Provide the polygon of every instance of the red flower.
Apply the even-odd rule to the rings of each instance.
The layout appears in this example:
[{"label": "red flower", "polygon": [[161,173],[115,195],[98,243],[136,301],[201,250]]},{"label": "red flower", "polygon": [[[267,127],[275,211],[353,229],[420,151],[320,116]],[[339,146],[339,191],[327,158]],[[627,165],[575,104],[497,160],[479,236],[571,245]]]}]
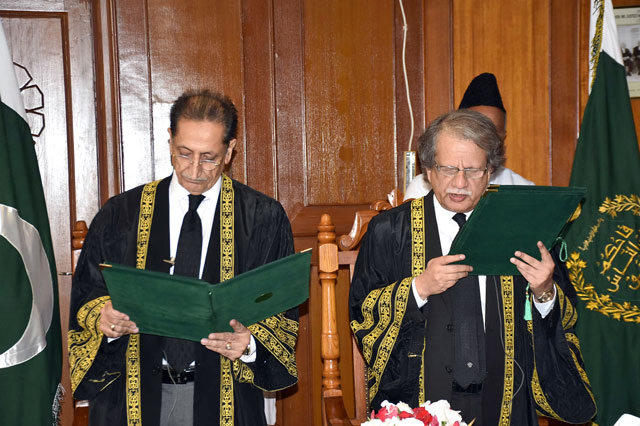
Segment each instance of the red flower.
[{"label": "red flower", "polygon": [[373,410],[372,413],[371,418],[376,418],[383,421],[387,419],[392,419],[396,417],[398,417],[398,408],[394,405],[388,405],[390,406],[383,407],[379,410],[377,414]]},{"label": "red flower", "polygon": [[414,412],[414,417],[419,420],[422,421],[425,426],[429,426],[432,421],[432,417],[434,417],[423,407],[418,407],[413,410]]},{"label": "red flower", "polygon": [[414,418],[414,415],[411,413],[406,411],[402,411],[400,412],[399,413],[399,418],[402,419],[410,418]]}]

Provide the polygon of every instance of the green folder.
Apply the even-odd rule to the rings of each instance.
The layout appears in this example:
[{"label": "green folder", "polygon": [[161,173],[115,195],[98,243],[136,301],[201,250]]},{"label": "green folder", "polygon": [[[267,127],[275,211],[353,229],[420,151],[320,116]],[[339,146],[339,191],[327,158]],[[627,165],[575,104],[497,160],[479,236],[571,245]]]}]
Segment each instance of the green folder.
[{"label": "green folder", "polygon": [[246,272],[224,282],[214,285],[198,279],[139,269],[116,264],[107,264],[102,270],[114,308],[128,315],[137,325],[141,333],[180,338],[195,341],[199,341],[210,333],[233,331],[229,324],[230,319],[235,319],[248,326],[299,305],[308,299],[311,251],[306,251],[283,258]]},{"label": "green folder", "polygon": [[510,260],[516,250],[526,253],[539,260],[541,256],[536,241],[542,241],[547,249],[553,247],[569,220],[577,209],[586,192],[586,188],[565,187],[505,185],[490,185],[476,206],[465,225],[453,241],[449,254],[465,254],[466,259],[458,263],[474,266],[471,275],[521,275]]}]

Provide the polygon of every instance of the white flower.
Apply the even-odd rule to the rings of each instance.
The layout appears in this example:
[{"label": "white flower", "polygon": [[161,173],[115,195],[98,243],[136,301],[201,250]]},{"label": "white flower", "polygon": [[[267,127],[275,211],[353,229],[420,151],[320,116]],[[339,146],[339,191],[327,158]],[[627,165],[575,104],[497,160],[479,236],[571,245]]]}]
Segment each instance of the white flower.
[{"label": "white flower", "polygon": [[451,410],[450,405],[446,400],[439,400],[439,401],[432,403],[428,401],[421,406],[425,408],[432,414],[437,417],[440,422],[447,422],[444,424],[451,424],[457,421],[462,422],[462,418],[459,413],[459,411]]},{"label": "white flower", "polygon": [[413,411],[411,407],[407,404],[403,402],[398,402],[396,405],[399,411],[411,413],[413,414]]}]

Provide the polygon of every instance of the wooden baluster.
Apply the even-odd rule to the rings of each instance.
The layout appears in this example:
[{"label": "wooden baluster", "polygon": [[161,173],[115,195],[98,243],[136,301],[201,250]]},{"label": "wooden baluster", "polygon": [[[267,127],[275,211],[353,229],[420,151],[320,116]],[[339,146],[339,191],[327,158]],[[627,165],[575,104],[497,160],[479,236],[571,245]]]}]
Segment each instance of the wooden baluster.
[{"label": "wooden baluster", "polygon": [[318,235],[319,277],[322,290],[322,305],[327,308],[322,310],[322,328],[321,347],[323,362],[323,396],[342,396],[338,362],[339,358],[339,338],[337,324],[335,291],[338,274],[338,249],[336,243],[335,227],[329,214],[323,214],[318,227]]}]

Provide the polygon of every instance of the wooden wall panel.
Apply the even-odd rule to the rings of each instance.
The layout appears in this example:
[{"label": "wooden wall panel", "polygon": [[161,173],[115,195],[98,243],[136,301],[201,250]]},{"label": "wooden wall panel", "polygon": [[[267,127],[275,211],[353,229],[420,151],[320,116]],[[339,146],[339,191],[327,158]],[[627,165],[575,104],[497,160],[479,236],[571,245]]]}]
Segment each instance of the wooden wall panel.
[{"label": "wooden wall panel", "polygon": [[[240,115],[252,118],[244,121],[244,135],[240,138],[244,142],[246,183],[253,188],[273,197],[277,196],[277,156],[275,130],[276,124],[275,104],[274,43],[273,0],[247,0],[242,2],[244,69],[244,109]],[[234,160],[234,168],[239,167]]]},{"label": "wooden wall panel", "polygon": [[[424,22],[425,6],[422,1],[403,1],[403,7],[400,7],[400,2],[395,2],[395,23],[394,27],[395,49],[394,65],[395,85],[395,107],[394,114],[396,122],[395,131],[395,144],[394,155],[396,159],[396,167],[395,174],[397,179],[393,187],[400,187],[404,192],[404,151],[417,151],[417,139],[425,129],[425,94],[424,85],[425,41],[424,36],[425,26]],[[411,105],[411,112],[407,100],[407,83],[409,90],[409,97]],[[389,192],[391,188],[387,188],[382,194],[377,195],[378,199]],[[404,32],[403,8],[406,22],[406,38]],[[413,135],[411,121],[413,117]],[[404,73],[405,68],[407,80],[406,82]]]},{"label": "wooden wall panel", "polygon": [[454,108],[453,99],[453,0],[433,1],[426,2],[424,20],[424,91],[426,100],[424,116],[425,127],[438,116]]},{"label": "wooden wall panel", "polygon": [[580,85],[579,77],[580,59],[580,31],[580,2],[550,2],[550,67],[551,127],[551,149],[550,153],[551,171],[551,185],[567,186],[569,182],[581,116],[579,105]]},{"label": "wooden wall panel", "polygon": [[355,1],[330,0],[321,2],[305,1],[304,25],[305,67],[305,111],[307,172],[307,198],[310,205],[363,203],[378,198],[396,185],[394,155],[396,148],[394,101],[394,7],[392,2],[379,2],[374,8],[367,0]]},{"label": "wooden wall panel", "polygon": [[453,10],[454,34],[454,90],[455,108],[458,105],[468,84],[475,75],[484,72],[493,72],[496,76],[507,112],[507,161],[506,166],[538,184],[550,184],[550,163],[549,159],[550,143],[549,52],[549,0],[535,0],[512,2],[469,0],[455,0]]}]

